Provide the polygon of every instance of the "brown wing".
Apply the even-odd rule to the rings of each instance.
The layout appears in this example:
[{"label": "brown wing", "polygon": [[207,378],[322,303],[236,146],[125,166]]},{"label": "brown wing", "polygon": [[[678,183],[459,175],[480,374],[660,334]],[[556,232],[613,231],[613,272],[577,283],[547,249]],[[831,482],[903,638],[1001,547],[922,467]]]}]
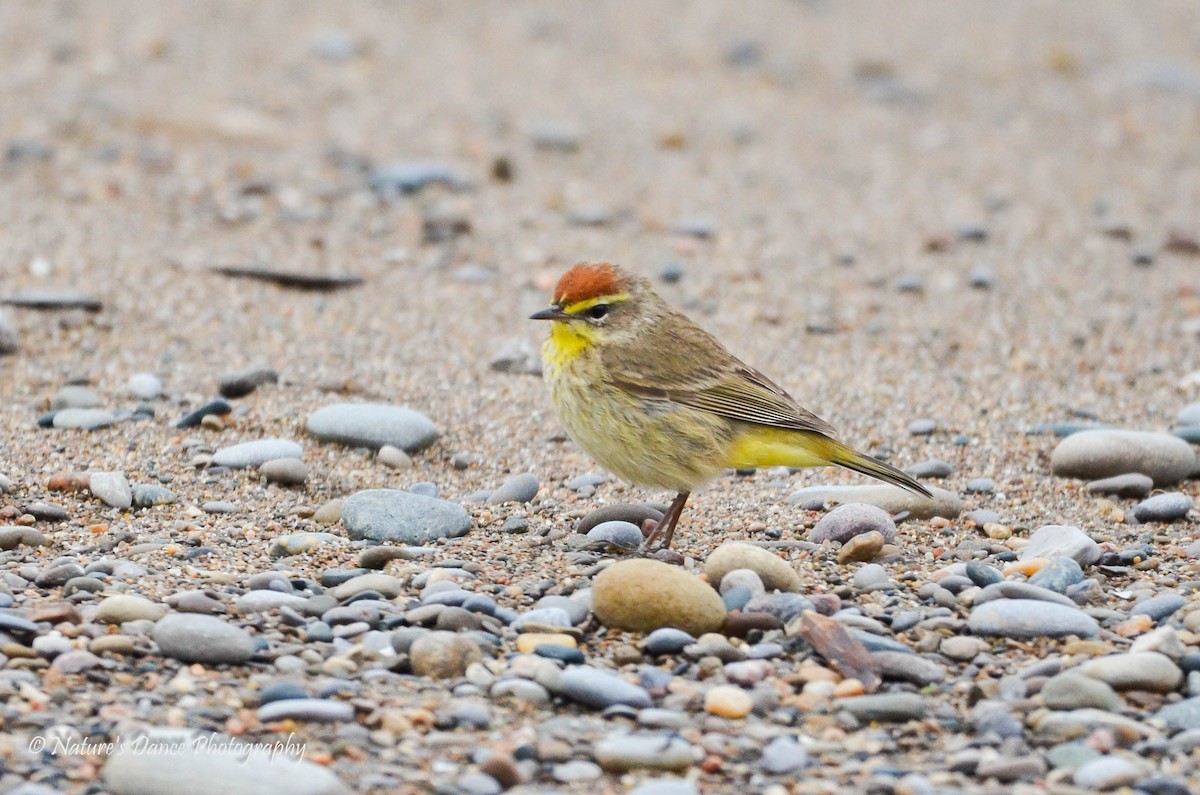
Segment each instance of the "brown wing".
[{"label": "brown wing", "polygon": [[[712,336],[678,313],[661,320],[653,343],[612,346],[603,349],[601,356],[609,376],[618,387],[645,399],[663,401],[706,411],[731,419],[767,426],[817,433],[836,438],[836,432],[831,425],[801,406],[784,390],[763,374],[733,356]],[[712,351],[707,356],[696,356],[698,347]],[[664,327],[672,330],[663,334]]]}]

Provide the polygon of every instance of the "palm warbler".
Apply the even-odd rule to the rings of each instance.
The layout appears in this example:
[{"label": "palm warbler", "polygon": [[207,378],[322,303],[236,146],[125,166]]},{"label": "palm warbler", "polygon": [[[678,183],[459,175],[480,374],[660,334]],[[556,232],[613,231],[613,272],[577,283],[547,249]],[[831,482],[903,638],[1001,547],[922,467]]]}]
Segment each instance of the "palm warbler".
[{"label": "palm warbler", "polygon": [[803,407],[765,375],[736,358],[715,338],[657,296],[648,281],[607,263],[581,263],[568,270],[557,283],[551,306],[532,315],[532,319],[552,321],[551,332],[543,348],[544,373],[557,414],[571,437],[604,467],[637,486],[677,491],[675,500],[642,545],[646,551],[661,537],[661,548],[668,548],[689,493],[729,468],[842,466],[931,498],[930,492],[913,478],[890,465],[855,451],[837,440],[834,427]]}]

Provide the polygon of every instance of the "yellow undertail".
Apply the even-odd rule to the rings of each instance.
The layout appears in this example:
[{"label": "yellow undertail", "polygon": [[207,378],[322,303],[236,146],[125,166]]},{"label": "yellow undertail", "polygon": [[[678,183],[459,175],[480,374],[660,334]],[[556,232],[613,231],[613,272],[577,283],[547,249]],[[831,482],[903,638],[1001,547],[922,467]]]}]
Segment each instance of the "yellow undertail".
[{"label": "yellow undertail", "polygon": [[796,467],[818,467],[836,465],[864,474],[923,496],[933,498],[928,489],[910,476],[891,465],[857,452],[842,443],[821,434],[764,427],[757,427],[746,431],[734,441],[727,467],[738,468],[779,466]]}]

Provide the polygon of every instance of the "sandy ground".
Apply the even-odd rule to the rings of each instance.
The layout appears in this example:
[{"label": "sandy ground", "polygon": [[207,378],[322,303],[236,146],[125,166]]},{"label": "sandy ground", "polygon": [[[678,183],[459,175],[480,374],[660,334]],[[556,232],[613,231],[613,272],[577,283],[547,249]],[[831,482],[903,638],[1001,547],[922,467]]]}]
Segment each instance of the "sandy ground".
[{"label": "sandy ground", "polygon": [[[826,2],[516,3],[465,6],[436,3],[8,3],[0,5],[0,146],[0,290],[79,289],[105,302],[98,315],[3,309],[21,350],[0,360],[0,470],[20,485],[20,500],[46,498],[45,482],[55,471],[120,468],[144,480],[166,472],[185,500],[263,498],[247,525],[298,524],[288,511],[361,489],[431,480],[452,500],[532,470],[547,488],[536,525],[567,524],[557,512],[629,497],[613,483],[574,506],[561,481],[594,468],[583,452],[553,440],[560,431],[539,378],[492,372],[488,362],[507,340],[538,342],[543,329],[525,318],[545,303],[556,275],[577,260],[608,259],[654,278],[666,295],[866,450],[889,444],[897,464],[942,457],[957,466],[951,488],[979,475],[996,479],[1001,496],[968,497],[968,507],[989,506],[1015,524],[1069,523],[1100,530],[1109,515],[1048,470],[1052,437],[1024,435],[1027,426],[1084,412],[1121,427],[1165,430],[1181,406],[1200,397],[1200,385],[1185,378],[1200,367],[1200,259],[1162,249],[1171,235],[1197,237],[1200,190],[1200,15],[1187,0],[1149,4],[1058,2],[983,4]],[[166,447],[183,436],[169,422],[212,395],[220,374],[258,363],[278,368],[283,383],[245,399],[230,430],[197,432],[211,447],[269,435],[302,439],[306,413],[343,396],[412,405],[435,419],[445,436],[408,471],[388,471],[357,450],[305,444],[314,475],[306,492],[266,492],[252,481],[204,477]],[[722,480],[695,497],[680,537],[683,551],[701,556],[722,538],[772,527],[793,538],[812,517],[783,499],[795,486],[850,480],[831,472]],[[34,423],[61,384],[83,378],[119,407],[134,407],[120,387],[139,370],[160,374],[172,399],[157,402],[158,421],[105,434],[49,433]],[[367,170],[396,161],[444,161],[470,187],[381,201],[368,189]],[[187,518],[181,513],[132,518],[80,500],[48,555],[65,554],[94,521],[147,538],[171,536]],[[365,286],[326,295],[215,276],[214,266],[251,265],[364,276]],[[444,243],[423,243],[422,219],[437,214],[467,218],[471,232]],[[556,552],[524,547],[509,576],[514,584],[543,577]],[[910,436],[906,424],[924,416],[939,422],[933,437]],[[456,553],[487,565],[488,546],[467,542]],[[474,509],[479,526],[496,526],[508,514]],[[364,761],[336,763],[346,780],[357,781]],[[465,471],[450,466],[454,452],[478,457]],[[970,288],[971,273],[990,273],[990,289]],[[959,238],[966,226],[987,231],[983,243]],[[493,177],[497,158],[511,166],[511,182]],[[700,224],[711,236],[678,234],[679,224]],[[667,268],[683,273],[676,284],[658,279]]]}]

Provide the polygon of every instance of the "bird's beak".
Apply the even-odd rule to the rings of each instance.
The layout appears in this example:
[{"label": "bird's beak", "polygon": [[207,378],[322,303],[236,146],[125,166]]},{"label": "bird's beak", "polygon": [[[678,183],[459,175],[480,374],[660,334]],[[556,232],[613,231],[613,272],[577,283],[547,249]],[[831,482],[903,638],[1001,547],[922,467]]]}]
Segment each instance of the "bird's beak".
[{"label": "bird's beak", "polygon": [[563,311],[561,306],[557,305],[552,305],[531,315],[529,319],[542,320],[565,320],[570,317]]}]

